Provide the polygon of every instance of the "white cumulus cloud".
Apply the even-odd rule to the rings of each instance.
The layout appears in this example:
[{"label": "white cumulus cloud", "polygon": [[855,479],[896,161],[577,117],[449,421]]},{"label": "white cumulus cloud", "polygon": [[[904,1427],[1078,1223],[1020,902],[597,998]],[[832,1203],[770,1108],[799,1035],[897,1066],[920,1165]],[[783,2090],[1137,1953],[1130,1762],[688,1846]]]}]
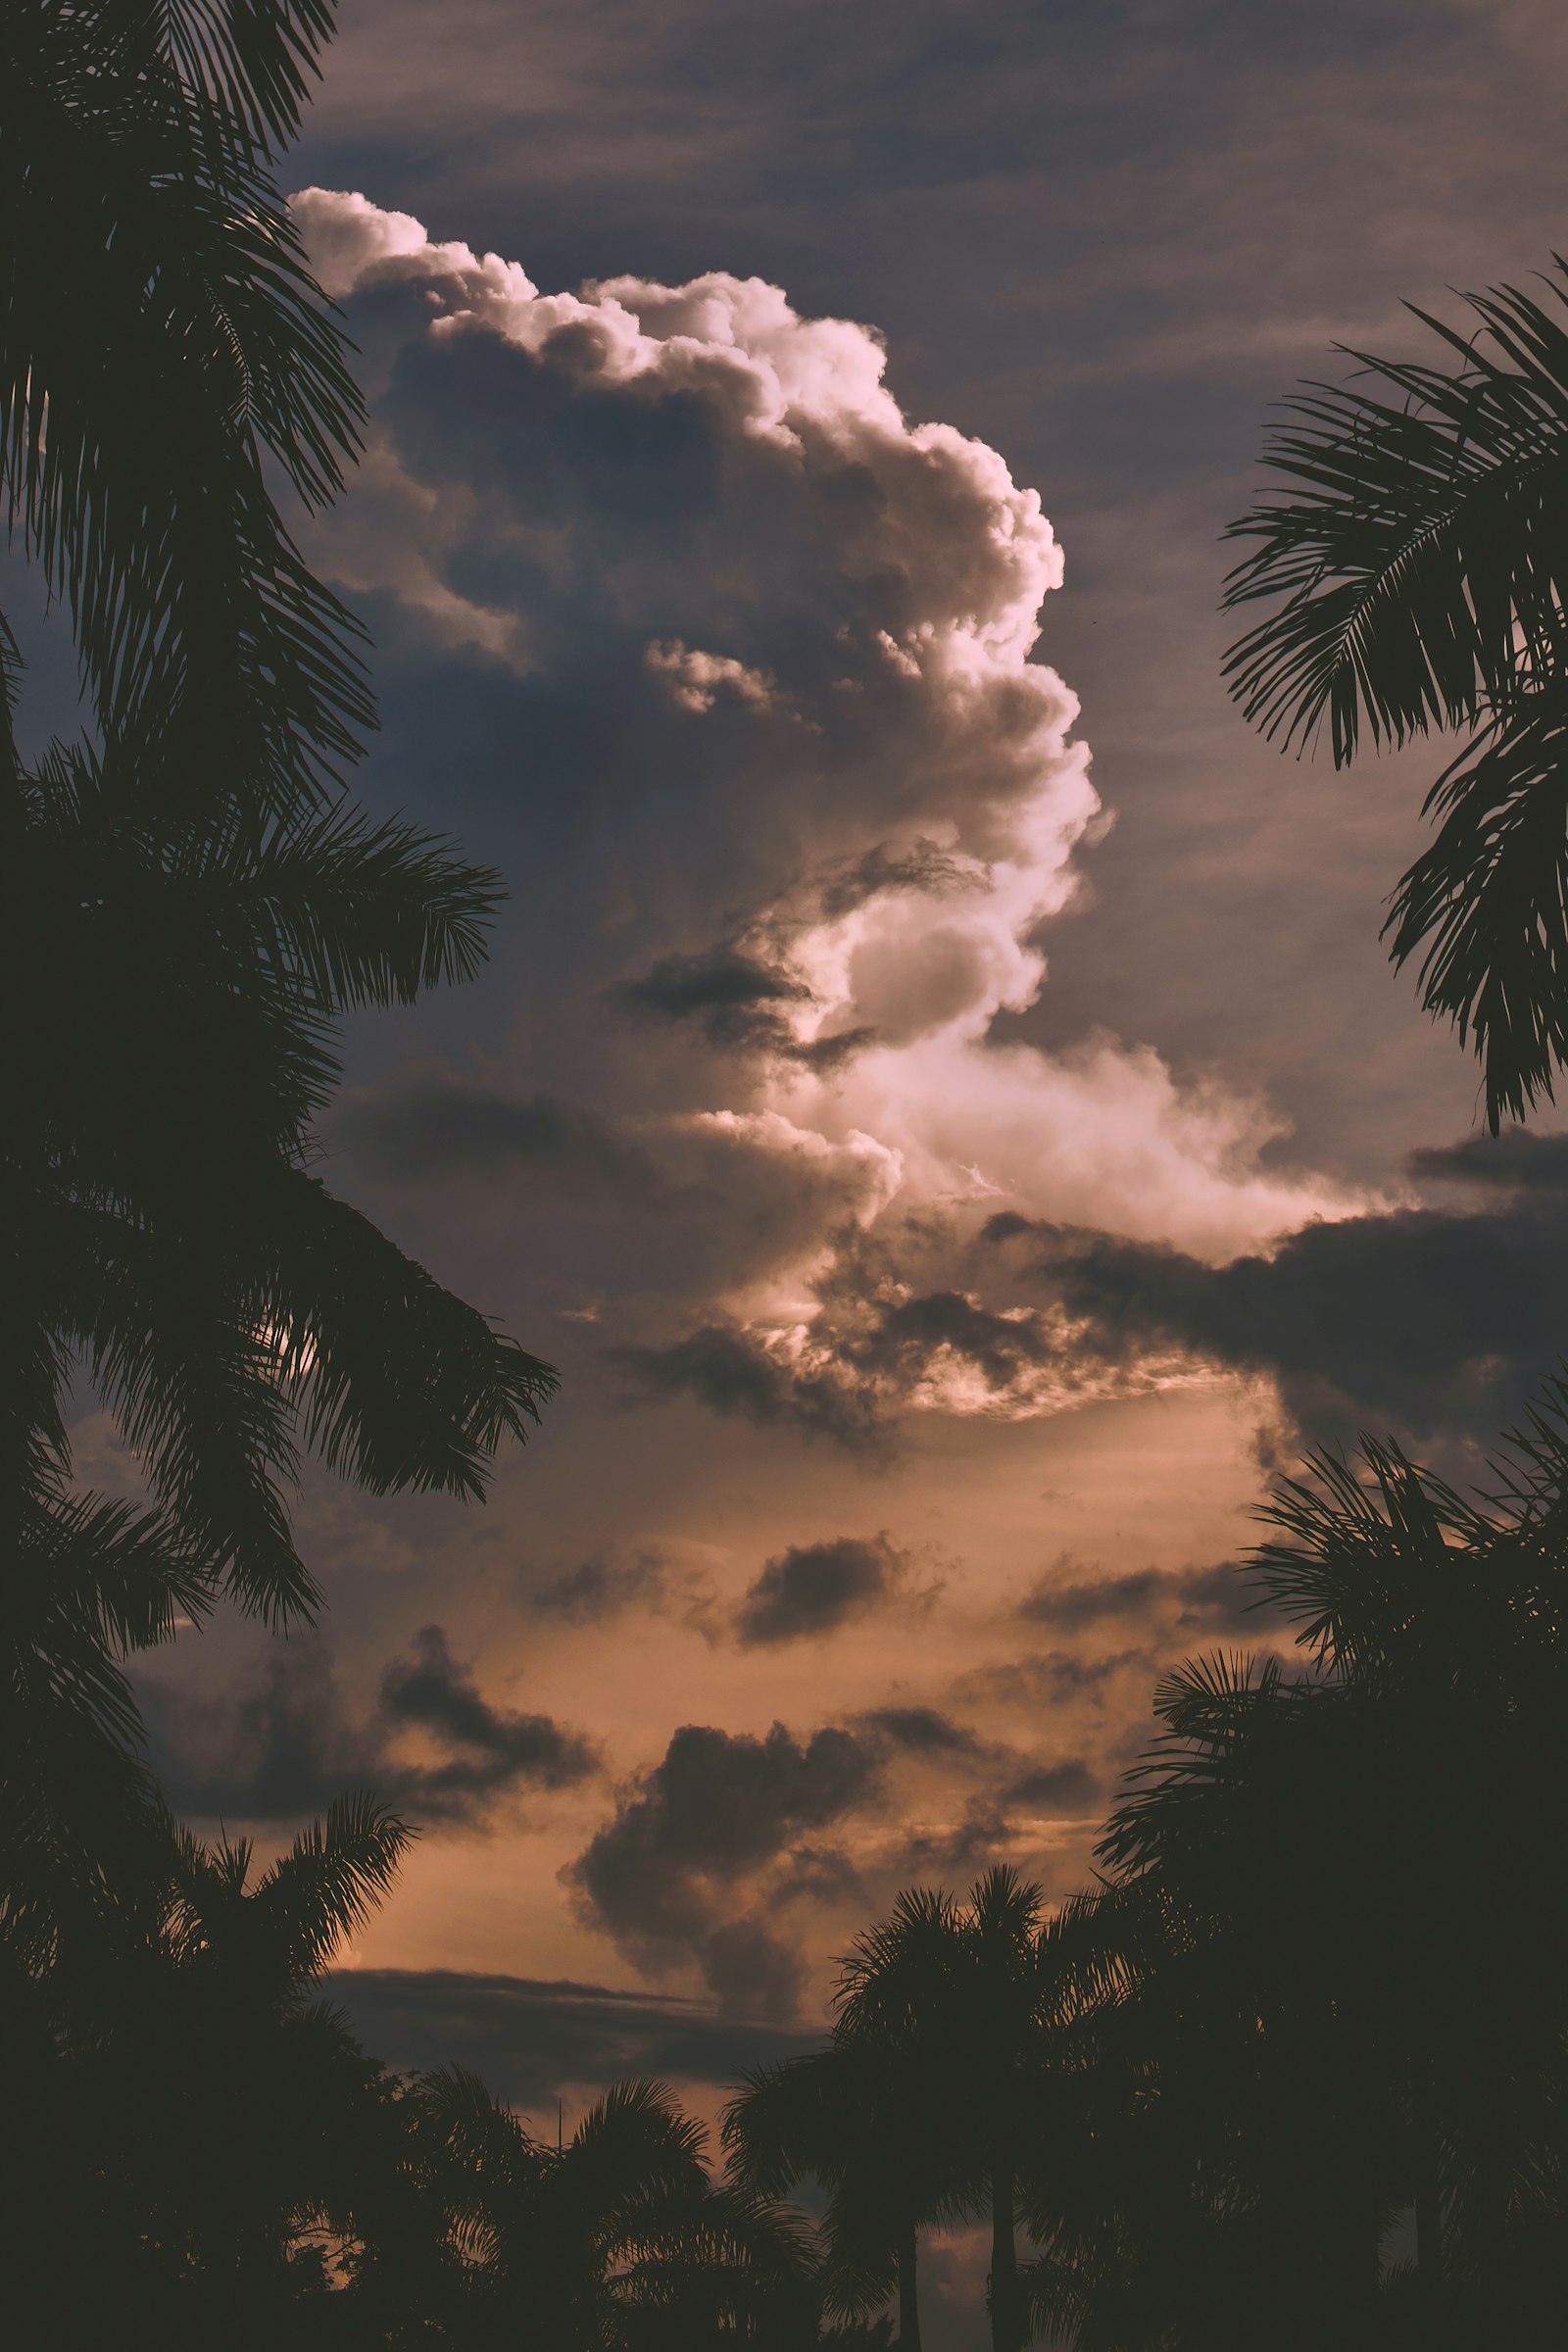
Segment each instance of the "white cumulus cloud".
[{"label": "white cumulus cloud", "polygon": [[[1044,937],[1079,891],[1078,859],[1105,827],[1071,690],[1038,655],[1042,601],[1062,581],[1062,557],[1036,490],[1015,484],[1000,453],[945,423],[910,423],[886,384],[884,347],[864,325],[800,317],[780,288],[717,271],[673,288],[627,275],[546,295],[516,263],[427,238],[417,222],[353,195],[309,188],[293,209],[330,290],[374,303],[373,463],[321,556],[356,591],[386,594],[428,641],[491,654],[535,700],[495,705],[509,759],[560,761],[548,862],[523,900],[552,955],[552,1037],[513,1045],[533,1075],[555,1051],[605,1115],[662,1119],[729,1147],[709,1180],[747,1191],[761,1163],[865,1171],[853,1223],[888,1246],[917,1224],[929,1280],[933,1229],[950,1226],[958,1251],[998,1208],[1175,1246],[1217,1261],[1363,1205],[1324,1179],[1271,1168],[1260,1154],[1281,1131],[1265,1105],[1213,1080],[1181,1084],[1152,1049],[1099,1034],[1053,1054],[996,1031],[1049,985]],[[828,1335],[814,1300],[842,1244],[843,1185],[834,1179],[815,1232],[784,1216],[769,1264],[763,1217],[740,1291],[671,1299],[671,1314],[719,1311],[761,1335],[793,1301],[798,1350]],[[606,1038],[606,986],[646,1015],[629,1042]]]}]

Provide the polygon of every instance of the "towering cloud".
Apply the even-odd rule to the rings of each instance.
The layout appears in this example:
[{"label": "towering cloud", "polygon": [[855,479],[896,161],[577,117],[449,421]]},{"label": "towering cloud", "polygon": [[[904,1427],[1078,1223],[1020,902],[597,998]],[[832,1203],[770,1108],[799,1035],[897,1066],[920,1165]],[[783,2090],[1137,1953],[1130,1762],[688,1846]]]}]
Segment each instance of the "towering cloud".
[{"label": "towering cloud", "polygon": [[[294,207],[328,287],[348,300],[371,379],[377,429],[362,481],[320,555],[401,648],[403,758],[428,750],[518,880],[523,915],[506,952],[520,1007],[549,993],[549,1035],[491,1038],[485,1079],[419,1080],[433,1123],[445,1083],[453,1140],[423,1139],[408,1092],[356,1104],[345,1139],[415,1175],[462,1156],[574,1185],[561,1263],[616,1305],[608,1344],[641,1394],[688,1393],[758,1421],[858,1443],[894,1413],[1040,1412],[1087,1392],[1059,1328],[974,1256],[978,1228],[998,1211],[1096,1228],[1216,1262],[1353,1204],[1327,1183],[1263,1168],[1257,1152],[1278,1131],[1263,1107],[1213,1085],[1180,1087],[1154,1054],[1100,1035],[1054,1056],[996,1034],[1045,984],[1041,930],[1074,903],[1077,855],[1103,824],[1070,690],[1036,657],[1042,601],[1062,579],[1061,556],[1036,491],[1016,485],[997,452],[943,423],[910,424],[884,380],[884,351],[865,326],[801,317],[776,286],[714,272],[675,288],[622,276],[568,294],[541,293],[517,264],[428,238],[419,222],[352,195],[308,189]],[[640,1165],[666,1226],[632,1270],[619,1198]]]}]

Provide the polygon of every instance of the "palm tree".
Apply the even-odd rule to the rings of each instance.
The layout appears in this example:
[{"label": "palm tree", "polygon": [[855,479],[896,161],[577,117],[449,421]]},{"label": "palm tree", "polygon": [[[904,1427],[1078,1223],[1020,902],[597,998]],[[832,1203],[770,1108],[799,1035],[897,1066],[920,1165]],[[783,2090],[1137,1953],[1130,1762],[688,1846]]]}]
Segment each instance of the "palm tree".
[{"label": "palm tree", "polygon": [[[51,974],[46,1017],[19,1035],[6,1144],[11,1368],[3,1429],[22,1582],[1,1642],[8,1700],[0,1919],[46,1935],[48,1909],[89,1889],[152,1797],[133,1756],[140,1729],[116,1658],[206,1616],[220,1588],[277,1625],[311,1615],[318,1591],[292,1541],[282,1495],[303,1440],[373,1493],[413,1486],[476,1496],[500,1439],[525,1432],[555,1376],[423,1272],[310,1172],[310,1123],[337,1073],[329,1024],[341,1007],[409,999],[427,980],[464,977],[478,958],[495,880],[407,825],[371,824],[346,808],[273,822],[229,802],[223,815],[155,824],[121,769],[85,751],[53,753],[28,775],[1,726],[0,785],[11,782],[10,869],[19,885],[12,938],[24,969]],[[83,1362],[158,1497],[153,1510],[74,1493],[62,1398],[74,1362]]]},{"label": "palm tree", "polygon": [[200,801],[222,773],[274,811],[320,795],[373,723],[353,617],[302,564],[269,493],[270,469],[310,508],[330,500],[359,445],[363,412],[338,324],[314,282],[271,172],[292,136],[335,16],[332,0],[13,0],[0,17],[0,205],[9,225],[0,288],[0,494],[53,590],[69,603],[103,743],[135,756],[143,787]]},{"label": "palm tree", "polygon": [[1265,462],[1286,483],[1230,526],[1229,536],[1256,543],[1227,581],[1226,608],[1277,603],[1231,650],[1225,671],[1248,717],[1284,746],[1307,741],[1326,718],[1336,766],[1355,757],[1364,729],[1375,747],[1458,728],[1468,739],[1427,797],[1441,829],[1398,885],[1389,921],[1396,963],[1420,952],[1423,1004],[1472,1037],[1483,1064],[1490,1126],[1547,1098],[1568,1051],[1568,267],[1560,259],[1542,298],[1507,285],[1468,299],[1475,323],[1469,335],[1414,311],[1442,347],[1433,362],[1398,362],[1352,350],[1364,380],[1351,388],[1313,384],[1286,404],[1294,420],[1268,443]]},{"label": "palm tree", "polygon": [[817,2341],[808,2235],[798,2218],[738,2186],[713,2182],[703,2158],[703,2129],[683,2114],[664,2085],[649,2082],[621,2082],[596,2103],[559,2152],[532,2138],[472,2075],[448,2067],[416,2083],[426,2132],[438,2140],[467,2186],[459,2217],[481,2284],[474,2323],[482,2340],[514,2341],[519,2330],[565,2352],[700,2352],[740,2337],[786,2352]]},{"label": "palm tree", "polygon": [[1543,2285],[1540,2247],[1561,2229],[1560,2122],[1565,2029],[1559,1956],[1568,1942],[1568,1758],[1563,1689],[1568,1395],[1555,1388],[1497,1464],[1498,1493],[1467,1499],[1391,1446],[1365,1442],[1355,1465],[1325,1454],[1277,1494],[1254,1564],[1264,1595],[1295,1618],[1309,1669],[1291,1676],[1277,1660],[1198,1660],[1169,1678],[1157,1697],[1164,1732],[1099,1849],[1121,1886],[1178,1923],[1188,1965],[1148,1970],[1132,2004],[1160,2099],[1178,2120],[1185,2077],[1190,2147],[1234,2182],[1229,2211],[1252,2217],[1235,2246],[1275,2272],[1301,2267],[1331,2298],[1316,2322],[1298,2295],[1303,2325],[1377,2326],[1377,2238],[1392,2210],[1414,2204],[1424,2325],[1444,2341]]},{"label": "palm tree", "polygon": [[[380,2101],[375,2076],[336,2012],[310,1998],[314,1981],[387,1891],[411,1833],[371,1797],[346,1796],[259,1875],[248,1843],[206,1844],[165,1819],[160,1847],[123,1879],[95,1944],[74,1938],[35,1991],[49,2037],[27,2036],[28,2066],[7,2121],[30,2157],[24,2213],[59,2257],[42,2263],[51,2340],[98,2340],[106,2328],[162,2341],[220,2340],[263,2346],[284,2338],[293,2286],[288,2256],[300,2234],[354,2204],[356,2148]],[[91,2239],[91,2263],[71,2259],[68,2232]]]},{"label": "palm tree", "polygon": [[985,2206],[992,2224],[991,2321],[995,2352],[1017,2352],[1025,2340],[1026,2315],[1018,2287],[1016,2242],[1019,2164],[1028,2108],[1045,2059],[1038,1940],[1042,1891],[1001,1865],[976,1884],[964,1908],[929,1889],[901,1894],[890,1918],[861,1936],[845,1964],[838,1992],[840,2030],[852,2042],[863,2037],[898,2054],[918,2076],[949,2135],[955,2200]]},{"label": "palm tree", "polygon": [[[107,1849],[80,1846],[94,1804],[65,1798],[93,1782],[105,1837],[149,1794],[128,1753],[137,1729],[115,1656],[204,1611],[220,1586],[277,1625],[310,1614],[317,1591],[290,1539],[284,1497],[302,1441],[375,1493],[411,1486],[476,1495],[497,1444],[534,1420],[554,1375],[434,1282],[312,1176],[310,1127],[336,1080],[332,1023],[354,1005],[401,1002],[478,966],[500,883],[431,835],[356,813],[334,783],[373,719],[349,616],[303,566],[272,505],[269,468],[310,505],[331,498],[357,446],[361,412],[338,328],[309,272],[271,177],[332,24],[329,0],[89,0],[78,8],[22,0],[0,22],[0,176],[12,230],[0,283],[0,493],[23,542],[73,614],[98,740],[23,768],[11,725],[18,661],[0,617],[0,847],[13,892],[7,926],[22,993],[4,1144],[11,1314],[3,1474],[21,1519],[28,1583],[71,1576],[7,1630],[18,1715],[9,1827],[36,1826],[25,1891],[13,1874],[0,1900],[37,1922],[45,1879],[91,1884]],[[72,1492],[62,1398],[79,1362],[112,1407],[158,1498],[151,1515]],[[45,1719],[79,1747],[28,1778]],[[78,1707],[50,1681],[69,1637]]]},{"label": "palm tree", "polygon": [[722,2133],[734,2178],[751,2192],[777,2199],[808,2180],[830,2192],[824,2227],[828,2249],[823,2282],[826,2307],[848,2318],[865,2317],[886,2303],[890,2284],[897,2290],[898,2343],[906,2352],[920,2352],[917,2255],[919,2230],[944,2216],[951,2188],[951,2149],[927,2086],[906,2049],[883,2043],[871,2034],[836,2032],[822,2049],[750,2072],[723,2116]]},{"label": "palm tree", "polygon": [[412,1485],[474,1495],[499,1438],[522,1435],[554,1376],[414,1265],[309,1173],[310,1128],[337,1074],[330,1025],[349,1006],[408,1001],[428,982],[466,977],[478,963],[497,880],[407,824],[371,822],[345,808],[278,823],[232,802],[177,825],[148,822],[133,781],[85,751],[52,753],[32,775],[11,760],[20,953],[54,975],[49,1019],[17,1053],[12,1142],[20,1332],[36,1365],[16,1466],[66,1460],[57,1397],[69,1350],[79,1350],[180,1532],[245,1604],[280,1621],[309,1609],[316,1592],[292,1545],[277,1492],[301,1436],[373,1492]]}]

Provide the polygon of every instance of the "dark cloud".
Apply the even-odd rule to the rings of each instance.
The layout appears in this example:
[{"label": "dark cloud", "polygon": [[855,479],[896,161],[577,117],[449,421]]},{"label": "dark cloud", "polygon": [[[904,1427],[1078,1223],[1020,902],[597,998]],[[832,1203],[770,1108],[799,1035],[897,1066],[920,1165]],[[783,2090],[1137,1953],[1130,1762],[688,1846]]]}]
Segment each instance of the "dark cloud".
[{"label": "dark cloud", "polygon": [[726,943],[704,953],[668,956],[658,960],[643,978],[622,984],[617,993],[620,1003],[629,1009],[654,1017],[675,1021],[696,1019],[704,1025],[712,1043],[723,1045],[751,1043],[753,1019],[760,1007],[808,999],[809,991],[802,982]]},{"label": "dark cloud", "polygon": [[1160,1653],[1152,1647],[1131,1646],[1092,1657],[1056,1650],[1028,1654],[969,1670],[958,1679],[955,1692],[967,1704],[982,1706],[990,1703],[1028,1709],[1080,1702],[1102,1710],[1109,1686],[1128,1675],[1150,1678],[1161,1665]]},{"label": "dark cloud", "polygon": [[973,1732],[933,1707],[921,1705],[907,1706],[888,1706],[870,1711],[860,1720],[868,1727],[884,1735],[895,1746],[919,1756],[970,1756],[984,1752],[983,1744]]},{"label": "dark cloud", "polygon": [[1077,1818],[1095,1813],[1102,1803],[1102,1782],[1083,1759],[1071,1758],[1027,1771],[1003,1790],[1003,1803],[1033,1813]]},{"label": "dark cloud", "polygon": [[564,1876],[585,1916],[644,1966],[695,1962],[725,2009],[782,2016],[792,2015],[802,1979],[799,1965],[771,1934],[748,1884],[785,1853],[801,1833],[818,1830],[866,1803],[880,1785],[878,1746],[842,1728],[826,1727],[802,1742],[777,1723],[762,1739],[702,1726],[684,1726],[673,1735],[662,1759],[620,1790],[613,1816]]},{"label": "dark cloud", "polygon": [[270,1651],[251,1684],[219,1698],[187,1690],[151,1676],[138,1678],[138,1697],[148,1733],[150,1759],[172,1809],[181,1816],[288,1823],[318,1813],[344,1789],[371,1783],[381,1758],[380,1745],[367,1727],[349,1720],[328,1643],[308,1635]]},{"label": "dark cloud", "polygon": [[1568,1136],[1547,1136],[1518,1127],[1494,1137],[1482,1132],[1449,1146],[1417,1149],[1406,1157],[1407,1171],[1418,1181],[1476,1186],[1489,1191],[1568,1194]]},{"label": "dark cloud", "polygon": [[766,1564],[748,1591],[734,1620],[737,1637],[745,1646],[774,1644],[830,1632],[870,1610],[893,1594],[905,1570],[905,1558],[882,1534],[870,1539],[844,1538],[790,1548]]},{"label": "dark cloud", "polygon": [[334,1115],[333,1133],[377,1174],[397,1181],[423,1182],[455,1174],[523,1174],[546,1187],[650,1205],[662,1197],[663,1187],[647,1155],[591,1111],[543,1094],[520,1099],[432,1075],[389,1084],[352,1100]]},{"label": "dark cloud", "polygon": [[633,2076],[730,2083],[746,2069],[793,2055],[817,2037],[716,2013],[710,2007],[672,1997],[568,1982],[548,1982],[467,1972],[363,1969],[340,1971],[324,1980],[331,1997],[344,2007],[366,2047],[400,2072],[455,2062],[474,2070],[499,2098],[524,2109],[547,2110],[562,2093],[583,2095]]},{"label": "dark cloud", "polygon": [[710,1322],[665,1346],[630,1346],[607,1351],[607,1362],[630,1380],[634,1394],[649,1401],[688,1395],[721,1415],[745,1418],[762,1426],[788,1426],[808,1437],[822,1436],[852,1451],[878,1451],[887,1446],[874,1397],[831,1369],[802,1368],[774,1356],[754,1335],[735,1323]]},{"label": "dark cloud", "polygon": [[453,1660],[442,1628],[432,1623],[416,1635],[412,1659],[392,1662],[382,1674],[382,1716],[391,1727],[413,1725],[430,1731],[459,1753],[449,1762],[401,1776],[413,1801],[425,1813],[466,1812],[491,1797],[525,1783],[552,1789],[578,1784],[596,1769],[596,1756],[587,1742],[547,1716],[498,1709],[483,1698],[472,1679]]},{"label": "dark cloud", "polygon": [[1285,1239],[1271,1256],[1249,1255],[1217,1267],[1167,1249],[999,1215],[985,1231],[997,1246],[1027,1244],[1030,1275],[1049,1288],[1076,1329],[1073,1344],[1083,1360],[1118,1366],[1173,1346],[1225,1367],[1274,1374],[1293,1418],[1314,1435],[1343,1436],[1365,1422],[1401,1429],[1417,1437],[1494,1434],[1561,1359],[1568,1342],[1568,1163],[1559,1141],[1519,1135],[1496,1160],[1486,1146],[1421,1154],[1422,1174],[1489,1186],[1498,1197],[1470,1214],[1424,1206],[1308,1226]]},{"label": "dark cloud", "polygon": [[576,1625],[608,1622],[635,1605],[660,1606],[667,1594],[670,1569],[665,1556],[655,1550],[642,1549],[628,1556],[599,1551],[564,1569],[519,1578],[519,1591],[526,1606],[536,1614]]},{"label": "dark cloud", "polygon": [[1152,1568],[1113,1576],[1074,1577],[1072,1561],[1063,1559],[1036,1585],[1019,1606],[1019,1616],[1067,1632],[1118,1620],[1155,1618],[1171,1620],[1178,1629],[1259,1629],[1254,1607],[1259,1593],[1234,1562],[1169,1571]]},{"label": "dark cloud", "polygon": [[[271,1650],[251,1685],[214,1699],[149,1678],[140,1685],[154,1766],[175,1812],[199,1818],[286,1823],[316,1815],[346,1789],[369,1786],[415,1820],[479,1827],[510,1799],[529,1789],[556,1790],[581,1783],[599,1768],[592,1744],[549,1716],[499,1709],[484,1698],[471,1675],[454,1660],[441,1627],[430,1624],[416,1637],[411,1655],[383,1668],[379,1707],[366,1720],[357,1720],[346,1703],[326,1642],[311,1637]],[[427,1734],[447,1754],[439,1761],[410,1763],[400,1751],[410,1730]]]},{"label": "dark cloud", "polygon": [[810,989],[779,965],[767,963],[728,942],[706,951],[661,957],[643,977],[618,985],[613,998],[625,1009],[648,1018],[691,1025],[716,1050],[744,1052],[823,1071],[833,1069],[873,1040],[874,1032],[865,1026],[802,1042],[780,1008],[810,1002]]},{"label": "dark cloud", "polygon": [[922,1377],[936,1355],[946,1350],[976,1368],[992,1390],[1001,1393],[1011,1387],[1022,1371],[1056,1361],[1063,1354],[1058,1335],[1038,1315],[997,1313],[963,1292],[946,1290],[905,1299],[889,1307],[859,1342],[855,1351],[858,1361],[876,1372],[896,1372],[907,1387]]},{"label": "dark cloud", "polygon": [[831,919],[848,912],[879,894],[894,890],[906,890],[924,895],[940,895],[975,887],[975,876],[931,840],[919,836],[901,849],[878,845],[833,869],[819,882],[817,895],[821,912]]},{"label": "dark cloud", "polygon": [[998,1406],[1028,1397],[1044,1385],[1069,1396],[1103,1369],[1083,1351],[1059,1308],[997,1307],[967,1289],[920,1287],[917,1277],[932,1259],[950,1262],[965,1250],[944,1218],[910,1219],[884,1239],[850,1223],[834,1229],[825,1265],[812,1284],[820,1303],[804,1349],[787,1353],[737,1322],[708,1321],[671,1343],[616,1348],[608,1360],[629,1380],[633,1401],[688,1394],[717,1412],[826,1438],[846,1450],[889,1455],[897,1448],[896,1417],[913,1401],[929,1400],[931,1384],[955,1372],[978,1376]]}]

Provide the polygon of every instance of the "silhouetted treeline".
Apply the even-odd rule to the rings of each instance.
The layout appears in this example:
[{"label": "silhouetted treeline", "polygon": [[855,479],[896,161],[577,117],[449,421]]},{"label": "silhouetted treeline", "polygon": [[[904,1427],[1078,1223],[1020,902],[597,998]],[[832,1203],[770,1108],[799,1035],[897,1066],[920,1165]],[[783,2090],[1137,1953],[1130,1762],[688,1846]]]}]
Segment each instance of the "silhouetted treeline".
[{"label": "silhouetted treeline", "polygon": [[[758,2075],[731,2108],[726,2131],[742,2177],[776,2190],[808,2178],[830,2189],[828,2269],[849,2308],[898,2282],[905,2342],[915,2341],[915,2239],[921,2227],[966,2215],[991,2221],[993,2342],[1006,2352],[1042,2333],[1096,2352],[1241,2352],[1248,2346],[1544,2345],[1557,2340],[1568,2278],[1568,1392],[1557,1385],[1499,1462],[1492,1498],[1464,1497],[1388,1446],[1366,1445],[1353,1465],[1325,1454],[1278,1493],[1252,1569],[1267,1637],[1293,1630],[1303,1658],[1212,1656],[1182,1666],[1155,1694],[1161,1734],[1099,1843],[1103,1883],[1044,1920],[1038,1890],[995,1870],[961,1906],[934,1891],[907,1894],[851,1957],[828,2049]],[[1396,2259],[1400,2219],[1413,2226],[1414,2261]]]}]

